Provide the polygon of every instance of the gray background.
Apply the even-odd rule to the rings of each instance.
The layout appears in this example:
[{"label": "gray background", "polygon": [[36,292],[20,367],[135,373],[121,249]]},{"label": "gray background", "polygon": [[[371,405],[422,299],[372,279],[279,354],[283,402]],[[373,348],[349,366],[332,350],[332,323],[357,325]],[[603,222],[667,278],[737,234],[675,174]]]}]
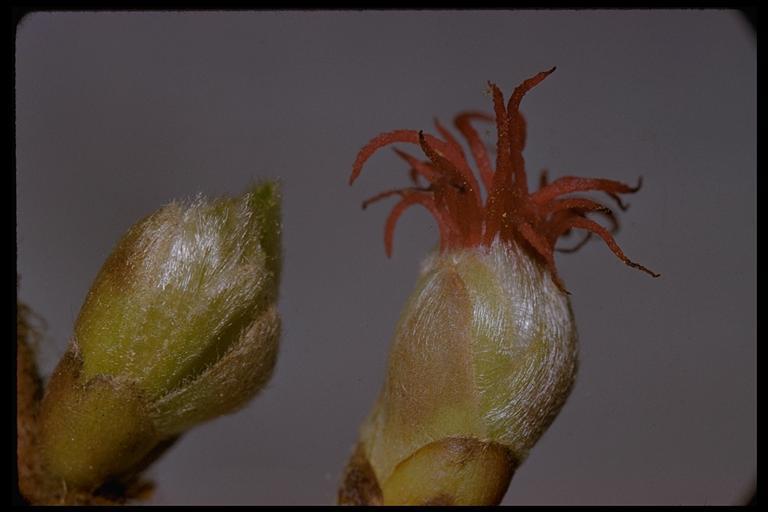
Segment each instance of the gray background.
[{"label": "gray background", "polygon": [[526,159],[531,180],[543,166],[554,176],[569,174],[646,182],[624,215],[618,241],[630,257],[664,274],[655,280],[620,263],[602,243],[591,242],[579,254],[558,256],[559,269],[570,290],[581,337],[581,370],[570,401],[512,480],[505,504],[702,504],[739,503],[750,493],[756,468],[756,44],[750,28],[735,11],[679,11],[40,13],[24,18],[17,35],[16,74],[18,241],[19,295],[48,321],[41,359],[48,372],[65,348],[76,314],[94,275],[120,235],[139,218],[174,198],[240,192],[256,177],[279,177],[283,184],[285,269],[281,292],[284,333],[276,374],[266,390],[243,411],[191,431],[151,472],[159,486],[153,502],[167,504],[320,504],[333,502],[340,472],[381,384],[390,335],[424,257],[438,239],[435,223],[418,208],[401,218],[391,261],[384,256],[382,234],[388,204],[360,211],[361,200],[383,189],[407,184],[404,165],[388,151],[373,159],[354,188],[346,182],[356,151],[376,133],[397,128],[431,129],[434,114],[447,122],[460,109],[490,109],[485,82],[493,79],[507,94],[524,78],[557,64],[558,70],[522,102],[529,125]]}]

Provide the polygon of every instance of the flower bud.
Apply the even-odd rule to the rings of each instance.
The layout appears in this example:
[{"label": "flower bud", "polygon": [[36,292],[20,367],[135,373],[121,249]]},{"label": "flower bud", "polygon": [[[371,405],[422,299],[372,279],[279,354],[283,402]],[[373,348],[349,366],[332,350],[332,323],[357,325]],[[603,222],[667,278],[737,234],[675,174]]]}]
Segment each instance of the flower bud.
[{"label": "flower bud", "polygon": [[[341,504],[426,504],[487,505],[500,503],[515,470],[558,413],[571,389],[577,365],[577,334],[567,294],[553,260],[558,239],[578,228],[590,233],[575,248],[582,246],[593,233],[601,237],[617,257],[629,265],[658,277],[654,272],[626,258],[609,231],[586,215],[601,214],[617,227],[613,212],[590,198],[562,196],[575,192],[602,191],[625,209],[618,195],[639,190],[614,180],[566,176],[549,183],[543,172],[538,191],[529,192],[523,157],[527,125],[518,107],[524,95],[553,72],[554,68],[525,80],[514,91],[506,106],[500,89],[491,83],[495,117],[475,112],[460,113],[453,122],[466,141],[480,172],[474,176],[463,148],[446,128],[435,122],[442,139],[409,129],[381,133],[359,151],[349,181],[357,179],[365,163],[378,149],[393,143],[417,144],[427,158],[423,160],[399,149],[395,152],[409,164],[414,187],[385,191],[364,202],[362,207],[386,197],[400,196],[385,224],[385,249],[391,255],[394,226],[407,207],[421,205],[435,217],[440,231],[440,249],[429,258],[397,325],[383,390],[361,430],[359,442],[345,472],[339,494]],[[497,136],[495,169],[472,121],[496,121]],[[485,200],[480,192],[481,182],[486,191]]]},{"label": "flower bud", "polygon": [[42,406],[42,451],[46,469],[52,476],[78,488],[93,489],[109,479],[123,477],[140,469],[153,456],[152,449],[196,424],[239,409],[268,381],[276,360],[281,322],[276,307],[281,264],[279,195],[275,182],[256,185],[242,196],[205,201],[201,196],[188,204],[171,203],[134,225],[121,239],[95,279],[76,322],[74,336],[47,389]]}]

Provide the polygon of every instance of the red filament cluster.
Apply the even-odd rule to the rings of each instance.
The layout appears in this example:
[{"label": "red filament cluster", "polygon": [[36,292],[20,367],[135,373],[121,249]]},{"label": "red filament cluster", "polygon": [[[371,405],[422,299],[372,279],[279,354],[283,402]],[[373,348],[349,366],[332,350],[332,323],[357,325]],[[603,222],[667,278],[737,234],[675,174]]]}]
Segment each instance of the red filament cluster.
[{"label": "red filament cluster", "polygon": [[[565,176],[549,182],[543,171],[538,191],[529,193],[523,155],[526,136],[526,123],[519,109],[523,96],[556,69],[552,68],[527,79],[517,87],[505,107],[502,91],[494,84],[489,83],[493,96],[494,116],[476,112],[465,112],[455,116],[454,125],[464,138],[479,170],[479,177],[488,195],[484,204],[480,194],[480,186],[459,143],[449,131],[435,119],[435,126],[442,139],[419,131],[397,130],[380,134],[365,145],[357,154],[350,179],[350,185],[357,179],[365,163],[377,150],[394,143],[407,143],[419,145],[427,160],[422,160],[399,149],[394,150],[410,167],[410,173],[414,186],[382,192],[364,202],[363,207],[381,199],[395,195],[399,197],[385,224],[385,246],[387,254],[391,255],[395,224],[403,212],[412,205],[421,205],[434,216],[439,227],[441,250],[488,245],[498,238],[503,242],[518,242],[542,259],[559,287],[565,290],[555,268],[554,253],[557,240],[575,229],[585,230],[588,234],[578,245],[565,251],[571,252],[582,246],[592,233],[600,236],[616,256],[629,265],[658,278],[654,272],[626,257],[615,241],[610,231],[587,216],[596,213],[607,216],[614,229],[619,225],[610,209],[598,202],[584,197],[562,197],[575,192],[596,191],[605,193],[615,201],[622,210],[626,208],[618,195],[639,191],[641,182],[635,188],[614,180]],[[495,121],[497,133],[497,153],[494,170],[486,147],[472,125],[472,121]]]}]

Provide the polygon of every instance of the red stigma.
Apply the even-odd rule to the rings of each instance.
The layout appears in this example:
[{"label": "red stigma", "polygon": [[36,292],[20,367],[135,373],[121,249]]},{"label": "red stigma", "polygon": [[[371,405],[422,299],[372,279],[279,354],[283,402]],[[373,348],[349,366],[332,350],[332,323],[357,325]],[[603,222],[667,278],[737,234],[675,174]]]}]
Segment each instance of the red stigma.
[{"label": "red stigma", "polygon": [[[385,247],[387,255],[391,255],[395,225],[401,214],[410,206],[418,204],[426,208],[435,218],[439,227],[441,251],[482,245],[489,246],[497,238],[504,242],[517,242],[543,260],[559,289],[566,291],[558,275],[554,259],[554,251],[572,252],[578,249],[594,234],[602,238],[614,254],[626,264],[656,277],[660,275],[626,258],[611,234],[619,227],[613,211],[600,203],[584,197],[562,197],[575,192],[597,191],[606,193],[623,211],[626,207],[618,195],[638,192],[641,182],[635,188],[614,180],[567,176],[548,182],[546,172],[542,172],[539,189],[531,193],[528,189],[523,153],[526,135],[526,122],[518,108],[524,95],[554,71],[554,67],[526,80],[516,87],[506,106],[501,90],[490,82],[495,116],[474,112],[464,112],[454,117],[454,125],[465,139],[479,171],[479,178],[488,194],[484,205],[480,193],[480,186],[458,141],[436,119],[435,126],[441,138],[413,130],[399,130],[383,133],[369,141],[358,153],[349,180],[351,184],[357,179],[366,161],[381,148],[394,143],[408,143],[420,146],[426,161],[398,149],[394,150],[410,167],[410,175],[414,186],[380,193],[364,202],[362,207],[395,194],[400,198],[391,211],[385,226]],[[486,147],[471,123],[476,120],[495,121],[497,134],[497,154],[494,170]],[[557,240],[575,229],[585,230],[588,234],[579,244],[569,249],[555,249]],[[599,213],[608,219],[612,227],[610,231],[586,216]]]}]

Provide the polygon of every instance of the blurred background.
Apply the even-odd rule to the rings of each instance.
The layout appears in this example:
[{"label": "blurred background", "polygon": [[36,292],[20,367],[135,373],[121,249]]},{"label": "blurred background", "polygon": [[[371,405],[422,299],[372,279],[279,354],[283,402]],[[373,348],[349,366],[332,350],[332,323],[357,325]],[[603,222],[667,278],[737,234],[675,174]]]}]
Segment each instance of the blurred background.
[{"label": "blurred background", "polygon": [[522,109],[528,120],[527,168],[532,185],[543,167],[554,177],[570,174],[645,183],[622,217],[617,240],[629,257],[663,274],[658,280],[624,266],[603,244],[593,240],[576,254],[557,256],[560,273],[569,288],[580,334],[581,362],[577,384],[564,409],[512,480],[504,504],[739,504],[750,498],[756,474],[756,36],[744,17],[736,11],[585,11],[78,12],[30,14],[23,19],[16,36],[16,173],[19,297],[48,322],[40,354],[43,371],[50,372],[66,347],[79,307],[102,262],[128,226],[165,203],[197,194],[237,194],[258,178],[279,178],[284,196],[284,270],[280,306],[285,326],[276,374],[262,394],[242,411],[190,431],[150,472],[158,485],[153,504],[333,504],[341,472],[382,383],[390,338],[424,257],[437,243],[437,226],[423,209],[412,209],[400,219],[391,260],[383,252],[383,225],[390,206],[381,203],[361,212],[360,202],[375,192],[407,184],[406,166],[387,150],[372,158],[353,189],[346,184],[357,150],[379,132],[400,128],[431,130],[434,115],[447,122],[460,110],[492,108],[485,84],[491,79],[508,94],[525,78],[556,65],[558,70],[524,99]]}]

